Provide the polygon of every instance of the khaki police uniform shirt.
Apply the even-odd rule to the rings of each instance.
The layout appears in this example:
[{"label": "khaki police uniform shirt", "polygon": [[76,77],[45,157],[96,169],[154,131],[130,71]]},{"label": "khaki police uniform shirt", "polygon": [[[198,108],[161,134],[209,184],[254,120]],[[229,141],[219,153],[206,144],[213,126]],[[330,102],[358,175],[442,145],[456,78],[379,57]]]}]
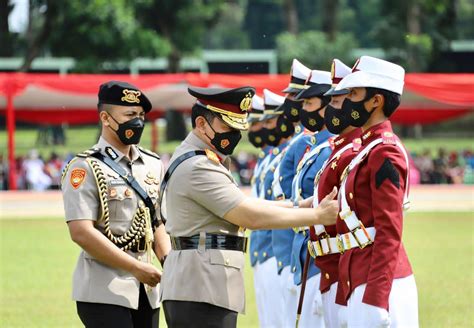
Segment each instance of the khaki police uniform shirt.
[{"label": "khaki police uniform shirt", "polygon": [[[211,160],[207,156],[197,155],[181,163],[174,172],[168,183],[163,204],[166,221],[166,229],[170,236],[190,236],[208,233],[236,235],[243,235],[239,231],[239,227],[223,219],[224,215],[244,200],[245,196],[238,188],[228,168],[229,157],[223,163]],[[161,282],[161,300],[191,301],[208,303],[242,313],[245,308],[244,281],[243,273],[244,261],[244,253],[239,251],[207,249],[201,248],[194,250],[171,250],[164,265],[164,270]],[[190,151],[210,148],[192,132],[175,151],[170,163],[183,154]],[[222,159],[226,156],[217,153]]]},{"label": "khaki police uniform shirt", "polygon": [[[72,296],[75,301],[112,304],[138,309],[139,291],[139,282],[131,273],[105,265],[83,250],[79,256],[73,277],[73,289]],[[63,198],[66,217],[66,221],[86,219],[95,221],[94,226],[103,233],[104,226],[97,184],[93,172],[86,158],[75,157],[68,166],[63,178],[62,185]],[[110,229],[115,236],[123,235],[130,227],[138,206],[143,206],[143,202],[139,196],[118,174],[105,164],[98,161],[106,179]],[[115,161],[132,174],[141,186],[151,198],[154,204],[157,204],[158,194],[164,171],[161,160],[140,150],[136,146],[132,146],[132,157],[131,161],[116,149],[111,146],[105,139],[100,138],[98,144],[93,147],[100,148],[102,155],[107,156],[105,152],[108,146],[118,155]],[[159,307],[159,285],[146,292],[152,309]],[[144,262],[148,260],[145,252],[138,253],[127,251],[128,254]]]}]

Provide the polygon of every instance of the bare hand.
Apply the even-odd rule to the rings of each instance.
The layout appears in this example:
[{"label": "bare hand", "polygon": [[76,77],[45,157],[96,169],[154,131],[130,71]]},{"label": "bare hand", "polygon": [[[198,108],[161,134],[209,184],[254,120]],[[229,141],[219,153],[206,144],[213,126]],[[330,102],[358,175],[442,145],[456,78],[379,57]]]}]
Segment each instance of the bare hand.
[{"label": "bare hand", "polygon": [[310,197],[300,201],[299,202],[298,206],[301,208],[308,208],[312,207],[313,202],[314,198],[314,196],[312,196]]},{"label": "bare hand", "polygon": [[149,286],[154,287],[160,282],[161,278],[161,271],[151,264],[143,262],[138,262],[137,266],[136,267],[132,272],[132,273],[140,282]]},{"label": "bare hand", "polygon": [[327,195],[323,199],[315,210],[316,212],[316,216],[318,220],[318,224],[326,225],[332,225],[336,223],[337,216],[339,209],[338,201],[333,199],[337,196],[337,189],[335,186],[332,191]]}]

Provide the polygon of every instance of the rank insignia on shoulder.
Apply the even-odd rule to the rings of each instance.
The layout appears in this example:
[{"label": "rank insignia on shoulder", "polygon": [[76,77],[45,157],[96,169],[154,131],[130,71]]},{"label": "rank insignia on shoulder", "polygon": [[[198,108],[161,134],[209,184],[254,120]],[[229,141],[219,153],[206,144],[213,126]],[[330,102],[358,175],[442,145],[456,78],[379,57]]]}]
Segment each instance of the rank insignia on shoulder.
[{"label": "rank insignia on shoulder", "polygon": [[157,154],[151,151],[140,146],[137,146],[137,147],[141,152],[146,154],[152,157],[154,157],[158,159],[160,159],[160,156]]},{"label": "rank insignia on shoulder", "polygon": [[383,145],[384,144],[390,144],[395,145],[396,143],[396,136],[391,132],[384,132],[382,136]]},{"label": "rank insignia on shoulder", "polygon": [[82,168],[76,168],[71,171],[70,178],[70,182],[73,188],[76,189],[81,185],[84,180],[86,176],[86,170]]},{"label": "rank insignia on shoulder", "polygon": [[218,155],[216,153],[209,149],[205,149],[205,152],[208,159],[216,163],[217,164],[221,163],[220,162]]},{"label": "rank insignia on shoulder", "polygon": [[118,154],[113,150],[114,149],[110,147],[106,147],[105,150],[105,151],[109,157],[113,159],[114,160],[118,158]]},{"label": "rank insignia on shoulder", "polygon": [[88,157],[96,153],[100,152],[100,148],[92,148],[90,149],[89,149],[77,154],[76,156],[78,157],[82,157],[83,158]]},{"label": "rank insignia on shoulder", "polygon": [[353,151],[359,151],[362,145],[362,142],[360,138],[357,138],[352,141]]}]

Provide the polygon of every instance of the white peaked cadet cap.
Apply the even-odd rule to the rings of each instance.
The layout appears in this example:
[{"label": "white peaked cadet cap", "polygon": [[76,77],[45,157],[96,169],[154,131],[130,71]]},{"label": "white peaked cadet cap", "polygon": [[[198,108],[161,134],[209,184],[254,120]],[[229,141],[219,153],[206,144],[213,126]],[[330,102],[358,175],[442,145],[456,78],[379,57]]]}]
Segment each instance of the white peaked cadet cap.
[{"label": "white peaked cadet cap", "polygon": [[368,56],[363,56],[358,59],[352,70],[352,73],[344,77],[339,84],[335,87],[335,91],[357,87],[370,87],[377,88],[393,92],[402,95],[403,91],[405,71],[402,67],[393,63],[380,59]]}]

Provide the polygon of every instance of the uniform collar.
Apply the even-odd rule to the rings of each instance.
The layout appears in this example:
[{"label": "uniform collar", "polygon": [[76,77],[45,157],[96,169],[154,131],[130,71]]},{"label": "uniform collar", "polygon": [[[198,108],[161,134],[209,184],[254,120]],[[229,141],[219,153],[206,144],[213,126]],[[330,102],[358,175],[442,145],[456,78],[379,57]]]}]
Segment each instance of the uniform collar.
[{"label": "uniform collar", "polygon": [[376,139],[380,137],[383,133],[384,132],[393,132],[391,124],[392,123],[388,120],[387,120],[383,122],[375,125],[371,127],[364,132],[363,132],[361,136],[362,142],[363,145],[367,144]]},{"label": "uniform collar", "polygon": [[342,148],[346,145],[350,143],[355,139],[360,137],[362,133],[362,131],[360,128],[356,128],[347,133],[337,136],[334,140],[334,149],[338,150]]},{"label": "uniform collar", "polygon": [[185,141],[186,142],[195,147],[202,150],[209,149],[216,153],[222,163],[224,163],[226,160],[228,156],[223,154],[217,150],[213,149],[208,145],[201,139],[192,131],[191,131],[186,138]]},{"label": "uniform collar", "polygon": [[[96,147],[100,148],[102,153],[105,155],[107,155],[112,158],[116,163],[120,162],[125,156],[126,158],[125,154],[124,154],[114,147],[107,141],[101,136],[99,139],[98,144],[97,142]],[[136,145],[131,145],[131,157],[133,158],[129,159],[133,162],[137,161],[139,158],[142,162],[143,160],[142,156]],[[128,162],[128,157],[127,160]]]},{"label": "uniform collar", "polygon": [[313,136],[317,139],[316,140],[315,146],[316,146],[324,142],[334,135],[331,133],[326,129],[322,131],[320,131]]}]

